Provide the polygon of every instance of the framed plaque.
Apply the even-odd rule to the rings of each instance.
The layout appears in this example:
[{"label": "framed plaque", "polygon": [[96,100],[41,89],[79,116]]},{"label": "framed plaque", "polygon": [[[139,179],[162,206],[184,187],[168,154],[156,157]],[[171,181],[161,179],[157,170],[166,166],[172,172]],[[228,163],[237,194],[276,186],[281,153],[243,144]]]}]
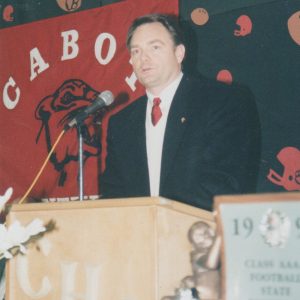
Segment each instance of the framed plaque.
[{"label": "framed plaque", "polygon": [[233,196],[220,196],[215,198],[215,209],[217,217],[217,227],[222,239],[221,259],[222,271],[222,300],[299,300],[300,294],[300,193],[291,193],[262,194]]}]

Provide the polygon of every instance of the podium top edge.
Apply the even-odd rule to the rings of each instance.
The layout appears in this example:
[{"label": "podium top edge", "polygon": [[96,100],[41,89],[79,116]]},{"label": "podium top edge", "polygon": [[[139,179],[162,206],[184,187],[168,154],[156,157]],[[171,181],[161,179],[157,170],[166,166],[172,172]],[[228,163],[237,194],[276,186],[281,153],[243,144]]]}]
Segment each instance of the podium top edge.
[{"label": "podium top edge", "polygon": [[134,197],[130,198],[101,199],[94,200],[74,201],[61,202],[45,203],[35,203],[13,204],[11,209],[11,213],[15,212],[28,211],[54,210],[77,209],[109,208],[126,207],[132,207],[155,206],[162,207],[170,209],[194,216],[203,218],[209,221],[213,221],[213,216],[212,212],[208,211],[186,204],[173,200],[161,197]]}]

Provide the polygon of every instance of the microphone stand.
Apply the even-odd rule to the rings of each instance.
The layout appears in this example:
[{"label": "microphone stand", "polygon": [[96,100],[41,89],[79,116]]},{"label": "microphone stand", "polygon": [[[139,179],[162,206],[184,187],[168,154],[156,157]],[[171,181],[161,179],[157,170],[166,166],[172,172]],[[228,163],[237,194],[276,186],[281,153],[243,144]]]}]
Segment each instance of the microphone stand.
[{"label": "microphone stand", "polygon": [[79,194],[79,200],[82,201],[83,201],[84,195],[84,183],[83,164],[83,143],[82,126],[82,122],[79,122],[77,126],[78,138],[78,160],[79,164],[78,169],[78,176]]}]

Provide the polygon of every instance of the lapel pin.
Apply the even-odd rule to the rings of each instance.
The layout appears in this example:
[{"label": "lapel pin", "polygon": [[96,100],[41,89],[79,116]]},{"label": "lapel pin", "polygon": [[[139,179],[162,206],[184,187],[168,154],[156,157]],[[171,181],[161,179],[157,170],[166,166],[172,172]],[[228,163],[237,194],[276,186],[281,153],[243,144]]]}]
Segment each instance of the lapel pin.
[{"label": "lapel pin", "polygon": [[183,118],[182,116],[181,121],[182,124],[186,122],[186,118],[184,116]]}]

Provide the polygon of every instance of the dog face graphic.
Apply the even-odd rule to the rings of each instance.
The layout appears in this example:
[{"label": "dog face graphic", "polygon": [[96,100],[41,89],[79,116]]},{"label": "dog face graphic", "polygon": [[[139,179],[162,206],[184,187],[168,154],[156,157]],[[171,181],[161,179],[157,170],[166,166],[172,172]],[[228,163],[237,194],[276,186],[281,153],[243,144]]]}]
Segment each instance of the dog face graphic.
[{"label": "dog face graphic", "polygon": [[[87,106],[91,104],[100,92],[92,88],[82,80],[78,79],[71,79],[65,81],[54,93],[43,98],[35,109],[35,118],[41,121],[41,127],[36,138],[36,143],[40,142],[43,138],[49,153],[57,137],[67,124],[79,113]],[[78,148],[76,144],[78,133],[76,128],[72,128],[64,135],[63,140],[74,141],[74,143],[68,143],[61,141],[51,156],[50,161],[59,175],[58,186],[64,186],[67,176],[67,167],[70,163],[78,161]],[[92,122],[90,117],[82,124],[81,128],[83,139],[83,155],[84,163],[90,156],[99,156],[101,151],[100,140],[100,126]],[[101,112],[95,117],[100,117]]]}]

